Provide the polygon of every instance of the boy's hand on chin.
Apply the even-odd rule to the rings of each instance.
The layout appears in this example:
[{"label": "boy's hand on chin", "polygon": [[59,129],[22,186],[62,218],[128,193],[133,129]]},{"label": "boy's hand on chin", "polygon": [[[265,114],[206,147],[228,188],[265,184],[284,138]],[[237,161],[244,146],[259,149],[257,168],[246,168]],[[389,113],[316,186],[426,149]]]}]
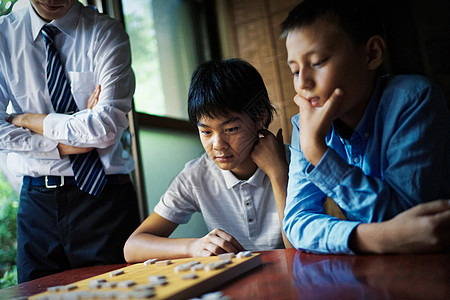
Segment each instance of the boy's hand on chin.
[{"label": "boy's hand on chin", "polygon": [[308,161],[314,165],[317,165],[326,151],[327,147],[325,142],[325,138],[331,127],[333,121],[336,117],[336,113],[343,96],[343,91],[340,89],[335,89],[329,98],[325,102],[322,107],[315,107],[307,100],[297,95],[294,97],[294,101],[299,107],[300,114],[299,123],[299,133],[301,150]]},{"label": "boy's hand on chin", "polygon": [[250,154],[252,159],[257,165],[261,169],[270,177],[268,178],[274,178],[280,176],[279,174],[287,173],[288,167],[282,133],[282,129],[279,129],[276,136],[268,130],[262,129],[260,132],[261,136],[255,145],[254,148]]}]

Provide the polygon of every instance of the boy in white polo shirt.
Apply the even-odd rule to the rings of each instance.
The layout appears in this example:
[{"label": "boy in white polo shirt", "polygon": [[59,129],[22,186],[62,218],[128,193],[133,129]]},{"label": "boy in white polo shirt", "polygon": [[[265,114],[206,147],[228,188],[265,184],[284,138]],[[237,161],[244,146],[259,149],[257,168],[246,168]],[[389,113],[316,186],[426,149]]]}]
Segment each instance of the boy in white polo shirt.
[{"label": "boy in white polo shirt", "polygon": [[[282,233],[280,224],[283,217],[286,195],[288,164],[280,130],[276,137],[266,129],[272,120],[274,109],[269,100],[263,80],[257,70],[245,61],[238,59],[231,59],[223,61],[214,61],[202,64],[193,74],[188,99],[188,108],[190,121],[197,126],[202,144],[206,152],[200,158],[190,161],[172,183],[155,208],[153,213],[144,221],[128,239],[124,248],[125,257],[128,262],[137,262],[156,257],[160,259],[217,255],[222,253],[246,250],[263,250],[281,248],[290,246]],[[210,232],[202,238],[168,238],[178,225],[186,223],[194,212],[201,212]]]}]

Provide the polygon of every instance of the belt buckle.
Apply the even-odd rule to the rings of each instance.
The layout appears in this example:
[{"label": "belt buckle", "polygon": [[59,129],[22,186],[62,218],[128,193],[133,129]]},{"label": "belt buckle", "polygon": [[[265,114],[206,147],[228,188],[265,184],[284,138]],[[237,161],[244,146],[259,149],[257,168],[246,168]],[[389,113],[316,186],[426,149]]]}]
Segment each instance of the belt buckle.
[{"label": "belt buckle", "polygon": [[48,176],[45,176],[45,187],[51,189],[59,187],[64,186],[64,176],[59,176],[61,177],[61,181],[60,185],[49,185],[48,182]]}]

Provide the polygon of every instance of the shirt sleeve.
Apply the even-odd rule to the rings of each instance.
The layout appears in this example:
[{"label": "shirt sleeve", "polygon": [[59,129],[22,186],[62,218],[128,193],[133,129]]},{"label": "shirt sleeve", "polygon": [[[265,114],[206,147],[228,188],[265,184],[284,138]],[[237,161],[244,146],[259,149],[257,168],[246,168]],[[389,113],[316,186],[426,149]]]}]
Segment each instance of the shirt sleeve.
[{"label": "shirt sleeve", "polygon": [[4,152],[20,152],[24,155],[35,158],[54,159],[60,159],[59,152],[57,148],[58,143],[50,139],[34,133],[27,129],[15,126],[6,121],[11,116],[6,113],[9,101],[12,97],[5,79],[3,75],[3,72],[0,68],[0,149]]},{"label": "shirt sleeve", "polygon": [[168,189],[153,210],[161,216],[170,221],[179,224],[186,224],[194,213],[200,211],[196,202],[193,196],[195,194],[191,180],[191,176],[189,176],[189,167],[186,166],[177,176],[170,185]]},{"label": "shirt sleeve", "polygon": [[306,177],[311,166],[300,151],[298,120],[298,115],[293,117],[293,130],[290,149],[291,157],[289,172],[288,191],[286,202],[285,215],[283,222],[283,227],[287,237],[295,248],[308,252],[319,253],[341,253],[350,254],[354,253],[348,248],[348,238],[351,232],[360,222],[344,221],[339,219],[325,214],[323,204],[327,196],[313,183]]},{"label": "shirt sleeve", "polygon": [[120,138],[122,133],[128,126],[127,114],[132,108],[132,98],[135,88],[135,78],[131,68],[131,55],[128,37],[119,22],[111,22],[109,26],[100,26],[93,36],[96,40],[93,51],[94,67],[91,86],[101,85],[101,91],[98,104],[92,109],[83,109],[71,115],[52,113],[47,116],[44,121],[44,136],[56,141],[74,146],[86,147],[105,148],[116,143]]}]

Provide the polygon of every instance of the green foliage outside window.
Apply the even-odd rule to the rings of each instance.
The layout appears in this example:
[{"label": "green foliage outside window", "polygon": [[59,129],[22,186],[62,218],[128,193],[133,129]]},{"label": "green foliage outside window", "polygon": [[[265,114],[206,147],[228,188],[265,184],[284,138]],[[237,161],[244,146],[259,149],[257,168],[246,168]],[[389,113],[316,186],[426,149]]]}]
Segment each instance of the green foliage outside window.
[{"label": "green foliage outside window", "polygon": [[[16,238],[16,220],[18,204],[18,196],[0,172],[0,288],[5,288],[12,285],[17,284],[17,274],[15,262],[17,245]],[[0,1],[0,16],[8,14],[12,11],[14,5],[19,0],[11,0],[9,1]]]},{"label": "green foliage outside window", "polygon": [[18,205],[18,196],[3,176],[0,173],[0,279],[0,288],[4,288],[17,283],[16,267],[15,263],[17,246],[16,237],[16,233],[17,225],[16,220]]},{"label": "green foliage outside window", "polygon": [[165,106],[164,96],[162,88],[161,75],[157,42],[152,9],[151,4],[152,1],[146,0],[123,1],[124,14],[126,29],[130,39],[132,55],[132,67],[136,77],[136,90],[134,95],[135,107],[136,111],[163,116],[167,114]]},{"label": "green foliage outside window", "polygon": [[0,1],[0,16],[3,15],[9,14],[11,12],[14,5],[19,0],[11,0],[7,1]]}]

